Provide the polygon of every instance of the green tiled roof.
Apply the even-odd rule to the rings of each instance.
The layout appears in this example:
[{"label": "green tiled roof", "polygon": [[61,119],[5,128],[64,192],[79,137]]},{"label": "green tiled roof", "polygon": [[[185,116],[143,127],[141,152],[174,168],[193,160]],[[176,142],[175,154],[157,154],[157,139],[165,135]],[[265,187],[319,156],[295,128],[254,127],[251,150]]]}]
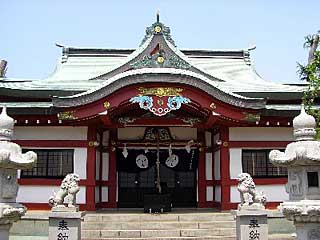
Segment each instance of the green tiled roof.
[{"label": "green tiled roof", "polygon": [[[148,48],[153,38],[152,34],[144,39],[143,45],[136,49],[113,49],[64,47],[62,49],[62,55],[57,64],[55,71],[45,79],[30,80],[5,78],[0,80],[0,94],[7,91],[10,95],[12,90],[17,97],[21,94],[26,97],[30,92],[30,97],[36,97],[38,92],[49,98],[54,95],[57,96],[64,96],[89,93],[96,89],[108,86],[111,82],[112,76],[109,78],[105,76],[129,63],[139,56]],[[190,49],[180,50],[173,45],[170,40],[172,38],[167,36],[163,39],[169,48],[176,56],[189,64],[195,69],[195,73],[200,74],[216,87],[218,81],[219,90],[235,95],[242,94],[244,98],[253,94],[255,98],[259,98],[261,92],[264,98],[269,92],[275,95],[280,95],[284,93],[287,99],[296,99],[297,93],[301,93],[306,86],[300,85],[287,85],[266,81],[257,73],[251,63],[250,54],[251,49],[203,50]],[[13,103],[7,103],[9,107],[50,107],[50,103],[30,103],[17,102]]]}]

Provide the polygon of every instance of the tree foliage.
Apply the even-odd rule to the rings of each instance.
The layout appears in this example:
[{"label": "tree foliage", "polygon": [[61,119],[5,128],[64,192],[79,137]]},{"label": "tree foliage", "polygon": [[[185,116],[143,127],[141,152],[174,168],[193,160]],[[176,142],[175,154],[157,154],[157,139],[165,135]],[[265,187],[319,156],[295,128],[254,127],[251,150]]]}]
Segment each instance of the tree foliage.
[{"label": "tree foliage", "polygon": [[318,33],[314,35],[309,35],[305,37],[305,42],[303,46],[310,49],[309,52],[308,64],[304,66],[298,62],[298,70],[301,80],[307,81],[309,83],[305,91],[302,99],[308,113],[312,115],[316,118],[318,124],[320,121],[320,109],[315,108],[315,105],[319,97],[320,89],[320,51],[316,50],[319,44],[319,35]]}]

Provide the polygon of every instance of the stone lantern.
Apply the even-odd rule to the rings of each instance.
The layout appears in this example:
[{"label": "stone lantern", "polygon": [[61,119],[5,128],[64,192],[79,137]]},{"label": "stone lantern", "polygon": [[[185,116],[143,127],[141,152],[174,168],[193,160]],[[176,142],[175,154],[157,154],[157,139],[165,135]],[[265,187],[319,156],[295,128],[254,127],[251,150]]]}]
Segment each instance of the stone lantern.
[{"label": "stone lantern", "polygon": [[7,240],[9,237],[9,230],[13,222],[19,220],[21,216],[25,214],[26,208],[22,205],[16,202],[16,198],[18,190],[17,175],[17,169],[26,169],[34,167],[38,156],[32,151],[22,154],[22,149],[18,144],[11,142],[11,139],[13,134],[14,120],[7,115],[5,106],[3,108],[0,117],[0,240]]},{"label": "stone lantern", "polygon": [[302,104],[301,112],[300,115],[294,118],[293,123],[295,142],[288,144],[284,153],[277,150],[271,151],[269,157],[271,162],[276,166],[286,167],[288,170],[288,182],[286,186],[286,190],[289,194],[289,200],[280,204],[279,208],[287,219],[293,221],[296,228],[298,240],[311,240],[320,239],[320,153],[320,142],[315,140],[316,132],[316,122],[314,117],[306,113]]}]

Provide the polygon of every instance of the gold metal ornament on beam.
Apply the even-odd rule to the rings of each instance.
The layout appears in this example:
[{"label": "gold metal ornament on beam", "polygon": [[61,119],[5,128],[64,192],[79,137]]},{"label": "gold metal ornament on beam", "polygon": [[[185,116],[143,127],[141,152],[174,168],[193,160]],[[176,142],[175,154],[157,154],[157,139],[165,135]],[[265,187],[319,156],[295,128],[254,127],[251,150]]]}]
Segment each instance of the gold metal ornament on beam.
[{"label": "gold metal ornament on beam", "polygon": [[252,113],[243,112],[244,116],[245,115],[243,119],[241,119],[247,121],[251,122],[260,121],[260,114],[256,114]]},{"label": "gold metal ornament on beam", "polygon": [[61,112],[57,114],[59,120],[72,120],[79,119],[74,115],[75,113],[75,111],[64,111],[66,112]]},{"label": "gold metal ornament on beam", "polygon": [[106,101],[103,103],[103,105],[105,109],[109,109],[111,105],[110,102]]},{"label": "gold metal ornament on beam", "polygon": [[139,94],[145,96],[149,95],[154,96],[160,97],[171,96],[176,96],[180,95],[180,93],[184,90],[181,88],[163,87],[153,88],[146,88],[140,87],[139,89],[138,87]]},{"label": "gold metal ornament on beam", "polygon": [[214,110],[215,109],[217,108],[214,102],[213,101],[210,105],[210,108]]}]

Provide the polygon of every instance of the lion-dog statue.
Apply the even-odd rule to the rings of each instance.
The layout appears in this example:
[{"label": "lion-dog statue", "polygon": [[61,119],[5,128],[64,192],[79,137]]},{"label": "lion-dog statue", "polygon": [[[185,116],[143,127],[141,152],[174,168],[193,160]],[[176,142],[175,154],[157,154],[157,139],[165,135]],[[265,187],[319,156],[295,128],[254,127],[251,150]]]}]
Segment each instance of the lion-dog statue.
[{"label": "lion-dog statue", "polygon": [[239,174],[237,179],[238,183],[238,187],[237,188],[240,193],[240,196],[241,202],[239,206],[240,208],[243,206],[256,206],[264,208],[265,203],[266,205],[266,199],[267,201],[265,194],[262,192],[259,193],[256,189],[255,184],[253,181],[252,177],[247,173],[243,173]]},{"label": "lion-dog statue", "polygon": [[80,180],[79,175],[74,173],[73,173],[66,175],[61,184],[60,189],[49,198],[49,205],[53,207],[65,207],[64,204],[64,200],[67,196],[67,207],[75,207],[76,201],[76,194],[79,192],[80,188],[78,184]]}]

